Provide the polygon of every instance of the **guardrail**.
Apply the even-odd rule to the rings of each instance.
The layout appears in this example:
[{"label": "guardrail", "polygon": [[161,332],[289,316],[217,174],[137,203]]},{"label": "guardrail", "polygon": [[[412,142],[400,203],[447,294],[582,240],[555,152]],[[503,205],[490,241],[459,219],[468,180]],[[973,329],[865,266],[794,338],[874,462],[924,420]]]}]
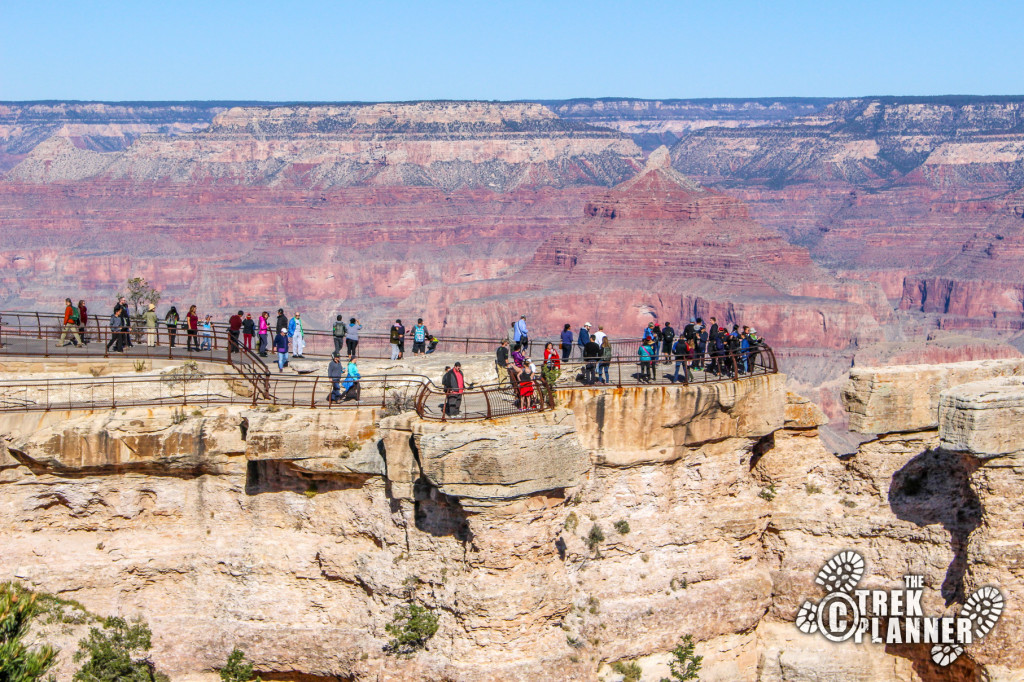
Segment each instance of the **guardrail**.
[{"label": "guardrail", "polygon": [[530,381],[512,384],[492,384],[467,388],[461,392],[451,392],[438,387],[431,382],[425,383],[419,391],[415,403],[416,413],[423,419],[442,421],[470,421],[490,419],[553,409],[554,405],[553,393],[547,381],[539,375]]},{"label": "guardrail", "polygon": [[[0,382],[0,411],[63,409],[94,409],[133,405],[262,404],[311,408],[374,405],[398,412],[414,408],[421,418],[446,421],[488,419],[553,408],[553,390],[662,383],[701,384],[735,380],[779,372],[773,349],[763,343],[746,350],[690,356],[686,364],[692,369],[677,376],[674,357],[667,362],[664,355],[651,364],[642,363],[634,354],[640,343],[628,341],[617,342],[629,355],[585,362],[577,359],[559,360],[559,373],[551,383],[540,374],[525,384],[499,376],[497,383],[467,388],[457,400],[422,375],[402,374],[363,377],[359,383],[358,399],[330,401],[331,382],[324,376],[283,376],[271,373],[260,356],[241,345],[231,353],[232,338],[222,330],[210,330],[204,350],[191,350],[180,342],[184,337],[160,326],[154,332],[153,344],[134,343],[119,354],[111,350],[112,332],[105,326],[89,324],[86,346],[60,345],[62,316],[45,313],[18,313],[12,325],[9,313],[5,313],[0,332],[0,355],[35,357],[124,357],[145,359],[200,360],[224,363],[234,368],[238,374],[199,374],[177,386],[165,377],[119,376],[100,378],[36,379]],[[483,352],[492,353],[494,341],[461,338],[464,348],[479,343]],[[132,330],[132,340],[141,337],[149,341],[146,330]]]},{"label": "guardrail", "polygon": [[255,391],[245,378],[233,373],[210,374],[182,371],[178,368],[160,375],[135,377],[123,375],[91,377],[49,378],[0,381],[0,412],[112,409],[122,407],[141,407],[164,406],[192,408],[220,405],[295,407],[333,409],[349,407],[380,407],[391,414],[414,409],[416,397],[426,378],[413,375],[363,377],[359,382],[358,398],[330,402],[331,382],[323,377],[286,377],[272,376],[269,380],[270,394],[268,398]]},{"label": "guardrail", "polygon": [[[505,337],[507,329],[490,337],[472,337],[434,334],[439,339],[435,351],[464,354],[493,353],[501,338]],[[64,314],[30,311],[0,311],[0,321],[28,331],[50,328],[61,329]],[[391,355],[390,334],[361,332],[356,352],[357,357],[375,359],[389,359]],[[308,328],[303,331],[306,344],[304,355],[329,357],[337,347],[332,331]],[[110,314],[106,312],[99,316],[89,313],[86,332],[91,336],[98,336],[109,330],[107,323]],[[530,347],[535,355],[541,355],[545,344],[550,341],[556,350],[562,349],[558,338],[531,337]],[[615,355],[623,355],[635,350],[638,342],[631,339],[611,341]],[[213,322],[212,327],[218,347],[226,347],[227,325],[221,322]],[[163,346],[170,341],[170,336],[164,320],[159,320],[157,342]],[[413,345],[412,328],[408,327],[404,340],[404,353],[411,354]],[[134,318],[133,339],[142,339],[145,332],[138,320]],[[180,321],[176,333],[178,345],[184,343],[188,334]],[[574,341],[570,357],[581,358],[581,349]],[[342,342],[340,351],[347,356],[347,346]],[[272,326],[269,341],[272,342],[275,331]]]},{"label": "guardrail", "polygon": [[[171,336],[167,330],[159,328],[152,332],[152,346],[148,330],[125,332],[113,332],[109,327],[90,329],[79,347],[72,343],[74,336],[64,332],[60,317],[55,318],[56,322],[45,327],[41,324],[45,317],[41,317],[39,326],[32,327],[11,325],[5,321],[0,328],[0,355],[70,359],[84,357],[121,357],[145,360],[190,360],[223,363],[232,367],[252,385],[255,393],[265,398],[269,397],[267,380],[270,374],[269,368],[258,355],[240,344],[232,350],[232,341],[228,333],[211,331],[208,337],[203,339],[209,346],[201,350],[193,350],[179,343],[171,345],[171,341],[181,340],[181,335]],[[144,341],[136,341],[140,336]]]}]

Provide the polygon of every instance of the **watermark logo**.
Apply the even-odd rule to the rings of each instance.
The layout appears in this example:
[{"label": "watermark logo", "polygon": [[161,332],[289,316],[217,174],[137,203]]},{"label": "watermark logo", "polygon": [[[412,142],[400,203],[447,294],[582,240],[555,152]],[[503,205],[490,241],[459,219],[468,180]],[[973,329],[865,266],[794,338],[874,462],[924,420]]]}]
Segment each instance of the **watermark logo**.
[{"label": "watermark logo", "polygon": [[819,633],[831,641],[840,642],[852,639],[859,644],[867,636],[875,643],[897,644],[914,643],[932,644],[931,658],[939,666],[949,666],[963,653],[964,647],[985,637],[996,624],[1005,606],[1003,595],[997,588],[985,586],[975,591],[964,604],[957,616],[941,617],[925,617],[921,608],[924,580],[919,574],[903,576],[903,588],[891,590],[874,590],[856,589],[865,572],[865,560],[856,552],[847,550],[837,554],[822,567],[814,581],[828,593],[818,602],[805,601],[799,610],[795,621],[798,629],[805,634]]}]

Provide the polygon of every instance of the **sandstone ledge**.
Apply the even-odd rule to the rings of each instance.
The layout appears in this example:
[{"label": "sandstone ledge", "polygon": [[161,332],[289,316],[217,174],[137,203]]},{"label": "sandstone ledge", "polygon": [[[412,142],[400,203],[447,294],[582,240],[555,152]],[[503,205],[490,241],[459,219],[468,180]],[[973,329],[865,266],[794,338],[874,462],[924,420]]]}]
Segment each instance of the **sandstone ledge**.
[{"label": "sandstone ledge", "polygon": [[938,412],[940,444],[944,448],[955,451],[966,452],[983,459],[1024,452],[1024,432],[1021,428],[1024,423],[1024,379],[1006,377],[965,384],[943,391],[940,396]]},{"label": "sandstone ledge", "polygon": [[974,361],[936,365],[916,365],[870,368],[853,368],[843,392],[843,400],[850,419],[850,429],[858,433],[875,434],[911,431],[938,427],[939,395],[946,389],[968,383],[992,378],[1024,375],[1024,359]]}]

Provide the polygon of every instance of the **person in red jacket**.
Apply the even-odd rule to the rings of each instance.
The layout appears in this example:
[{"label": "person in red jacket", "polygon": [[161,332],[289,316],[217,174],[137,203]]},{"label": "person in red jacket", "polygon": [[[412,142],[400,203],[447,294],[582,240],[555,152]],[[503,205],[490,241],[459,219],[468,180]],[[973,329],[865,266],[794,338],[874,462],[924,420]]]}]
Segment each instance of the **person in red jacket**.
[{"label": "person in red jacket", "polygon": [[198,338],[198,317],[196,305],[191,305],[187,314],[187,321],[188,351],[192,352],[193,348],[197,352],[200,350]]},{"label": "person in red jacket", "polygon": [[78,301],[79,317],[79,329],[82,339],[83,345],[89,343],[88,339],[86,335],[88,318],[87,313],[87,308],[83,300]]},{"label": "person in red jacket", "polygon": [[242,319],[243,311],[239,310],[236,315],[232,315],[229,319],[229,354],[232,353],[239,352],[239,336],[242,325]]},{"label": "person in red jacket", "polygon": [[73,337],[73,343],[77,346],[82,344],[82,340],[78,332],[79,318],[78,310],[73,306],[70,298],[66,298],[66,307],[63,320],[63,326],[58,347],[62,347],[67,345],[66,337],[70,332]]}]

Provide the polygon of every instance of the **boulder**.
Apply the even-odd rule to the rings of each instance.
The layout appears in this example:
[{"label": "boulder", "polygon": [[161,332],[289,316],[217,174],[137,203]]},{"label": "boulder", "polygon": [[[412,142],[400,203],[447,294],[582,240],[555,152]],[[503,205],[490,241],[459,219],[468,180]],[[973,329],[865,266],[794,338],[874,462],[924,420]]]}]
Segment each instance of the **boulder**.
[{"label": "boulder", "polygon": [[412,483],[422,475],[442,494],[457,498],[464,509],[488,507],[543,492],[573,487],[582,483],[591,462],[577,435],[575,415],[569,410],[559,410],[480,422],[438,422],[423,420],[409,414],[382,420],[382,440],[386,453],[389,475],[395,497],[412,495]]},{"label": "boulder", "polygon": [[1014,377],[993,379],[965,384],[943,391],[940,395],[938,412],[940,445],[945,449],[966,452],[983,459],[1024,452],[1024,432],[1020,429],[1024,419],[1024,379]]},{"label": "boulder", "polygon": [[850,419],[850,429],[856,432],[870,434],[901,432],[935,428],[938,424],[938,406],[940,393],[949,388],[976,381],[999,377],[1024,375],[1024,359],[974,361],[934,365],[915,365],[851,369],[848,381],[843,391],[843,400]]}]

